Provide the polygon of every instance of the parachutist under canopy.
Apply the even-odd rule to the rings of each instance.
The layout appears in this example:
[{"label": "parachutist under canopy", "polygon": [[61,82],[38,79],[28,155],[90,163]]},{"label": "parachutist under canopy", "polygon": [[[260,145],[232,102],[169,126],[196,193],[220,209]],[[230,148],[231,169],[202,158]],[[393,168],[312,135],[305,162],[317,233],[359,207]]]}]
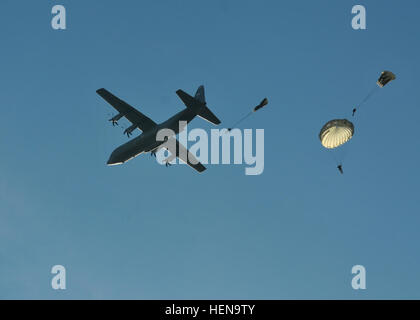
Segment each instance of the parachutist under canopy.
[{"label": "parachutist under canopy", "polygon": [[341,164],[340,163],[337,167],[341,174],[343,174],[343,169]]}]

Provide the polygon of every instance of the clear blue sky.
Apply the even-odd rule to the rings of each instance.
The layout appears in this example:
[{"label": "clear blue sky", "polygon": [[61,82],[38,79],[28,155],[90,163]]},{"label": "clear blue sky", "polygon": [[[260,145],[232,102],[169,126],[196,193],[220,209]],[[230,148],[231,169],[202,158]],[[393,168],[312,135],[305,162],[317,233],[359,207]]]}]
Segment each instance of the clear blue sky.
[{"label": "clear blue sky", "polygon": [[[0,1],[1,22],[0,97],[1,111],[0,144],[0,298],[91,299],[95,298],[188,299],[420,298],[419,213],[418,190],[420,153],[418,123],[420,115],[418,83],[420,47],[419,42],[418,1],[185,1],[4,1]],[[201,83],[205,85],[208,104],[227,127],[267,95],[271,104],[241,126],[265,129],[265,172],[260,176],[244,176],[244,165],[210,166],[201,176],[186,166],[162,167],[147,155],[113,168],[104,165],[113,149],[127,140],[120,128],[113,128],[107,121],[112,110],[94,91],[103,86],[159,122],[184,108],[174,91],[181,88],[192,94]],[[327,120],[347,116],[373,85],[383,69],[393,70],[399,78],[377,93],[360,112],[344,166],[345,174],[340,176],[331,157],[321,146],[317,134]],[[58,293],[50,287],[52,265],[63,264],[67,270],[67,290]],[[67,6],[67,31],[56,31],[51,28],[51,7],[58,3]],[[367,31],[354,31],[351,27],[351,7],[360,3],[367,7]],[[367,291],[354,291],[351,286],[351,268],[358,263],[367,268]],[[198,118],[189,125],[210,130],[213,126]]]}]

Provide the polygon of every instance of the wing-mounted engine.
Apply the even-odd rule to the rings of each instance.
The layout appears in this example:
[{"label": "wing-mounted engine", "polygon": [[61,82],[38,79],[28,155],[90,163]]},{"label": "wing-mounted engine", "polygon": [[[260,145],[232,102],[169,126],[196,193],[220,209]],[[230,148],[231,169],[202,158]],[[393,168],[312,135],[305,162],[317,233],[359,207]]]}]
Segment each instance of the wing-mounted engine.
[{"label": "wing-mounted engine", "polygon": [[120,113],[110,119],[108,120],[111,121],[113,126],[115,126],[116,123],[118,126],[118,120],[120,120],[124,115]]},{"label": "wing-mounted engine", "polygon": [[126,129],[125,128],[124,134],[128,135],[127,136],[127,137],[131,137],[130,136],[135,129],[139,127],[135,124],[132,125]]}]

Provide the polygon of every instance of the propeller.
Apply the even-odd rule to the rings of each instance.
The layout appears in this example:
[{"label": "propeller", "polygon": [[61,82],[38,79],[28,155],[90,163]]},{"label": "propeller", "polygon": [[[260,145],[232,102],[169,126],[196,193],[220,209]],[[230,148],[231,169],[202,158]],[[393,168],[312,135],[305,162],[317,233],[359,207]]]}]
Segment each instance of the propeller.
[{"label": "propeller", "polygon": [[114,116],[110,119],[108,120],[111,121],[113,126],[115,126],[115,124],[118,125],[118,120],[122,118],[124,116],[120,113]]},{"label": "propeller", "polygon": [[124,134],[126,134],[128,138],[132,135],[132,132],[127,129],[125,129]]},{"label": "propeller", "polygon": [[127,136],[127,137],[131,137],[129,136],[133,134],[132,133],[137,127],[137,125],[135,124],[133,124],[124,130],[124,134],[128,135]]}]

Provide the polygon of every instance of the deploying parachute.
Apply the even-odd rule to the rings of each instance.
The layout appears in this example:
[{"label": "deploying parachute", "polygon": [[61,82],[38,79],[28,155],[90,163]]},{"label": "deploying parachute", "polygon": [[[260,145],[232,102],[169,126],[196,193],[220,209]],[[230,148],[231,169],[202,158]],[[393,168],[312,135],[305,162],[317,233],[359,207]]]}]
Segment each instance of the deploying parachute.
[{"label": "deploying parachute", "polygon": [[354,117],[356,112],[363,104],[369,100],[371,96],[375,93],[377,89],[382,88],[386,85],[391,81],[396,79],[396,78],[395,74],[390,71],[383,71],[377,81],[375,86],[374,87],[359,104],[358,106],[354,108],[352,113]]},{"label": "deploying parachute", "polygon": [[265,98],[260,102],[260,104],[256,106],[253,110],[253,112],[255,112],[262,108],[268,104],[268,100],[269,99]]},{"label": "deploying parachute", "polygon": [[[335,120],[328,121],[322,128],[319,134],[319,138],[323,147],[330,150],[335,149],[345,144],[353,137],[354,133],[354,127],[353,123],[346,119],[333,119]],[[359,104],[358,107],[354,108],[352,112],[354,116],[357,109],[359,109],[373,94],[377,89],[382,88],[386,85],[391,81],[396,79],[395,74],[390,71],[383,71],[377,81],[375,86]],[[343,174],[342,160],[336,160],[338,170]]]},{"label": "deploying parachute", "polygon": [[382,88],[383,87],[391,81],[396,79],[396,78],[395,74],[389,71],[383,71],[380,76],[377,82],[377,85]]},{"label": "deploying parachute", "polygon": [[349,141],[352,137],[354,133],[354,126],[351,122],[346,119],[336,119],[328,122],[323,126],[319,134],[319,138],[323,146],[328,149],[333,149],[338,147],[344,144]]}]

